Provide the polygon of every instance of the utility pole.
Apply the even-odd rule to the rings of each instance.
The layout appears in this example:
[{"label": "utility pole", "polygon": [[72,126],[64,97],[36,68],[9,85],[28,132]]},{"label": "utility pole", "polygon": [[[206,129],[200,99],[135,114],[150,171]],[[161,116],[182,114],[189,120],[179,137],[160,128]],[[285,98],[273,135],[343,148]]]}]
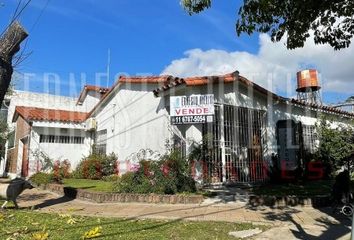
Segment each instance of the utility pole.
[{"label": "utility pole", "polygon": [[14,56],[20,49],[20,43],[29,36],[25,30],[18,21],[11,23],[11,24],[6,31],[0,38],[0,107],[10,84],[13,71],[12,60]]}]

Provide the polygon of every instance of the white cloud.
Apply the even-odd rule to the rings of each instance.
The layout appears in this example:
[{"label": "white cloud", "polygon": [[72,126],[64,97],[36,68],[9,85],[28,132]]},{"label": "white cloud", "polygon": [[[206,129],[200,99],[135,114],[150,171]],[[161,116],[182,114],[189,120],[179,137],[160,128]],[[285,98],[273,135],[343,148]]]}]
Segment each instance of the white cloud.
[{"label": "white cloud", "polygon": [[163,70],[162,74],[169,74],[184,77],[189,76],[223,74],[232,72],[238,70],[240,74],[268,89],[278,92],[286,92],[288,96],[294,95],[296,72],[303,69],[310,68],[316,68],[319,72],[323,87],[323,92],[354,93],[354,42],[350,48],[338,51],[334,51],[330,46],[324,45],[315,45],[311,38],[302,49],[287,50],[285,46],[284,41],[276,43],[271,42],[270,37],[264,33],[259,36],[259,50],[257,54],[239,51],[229,52],[222,50],[211,49],[206,51],[195,49],[189,50],[185,52],[185,57],[180,59],[175,60]]}]

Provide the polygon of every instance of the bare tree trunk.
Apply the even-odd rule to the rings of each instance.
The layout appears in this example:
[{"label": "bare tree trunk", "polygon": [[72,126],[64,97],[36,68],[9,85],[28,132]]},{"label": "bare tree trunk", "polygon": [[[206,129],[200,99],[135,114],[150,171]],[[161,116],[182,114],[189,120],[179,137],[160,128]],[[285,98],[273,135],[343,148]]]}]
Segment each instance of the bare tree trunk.
[{"label": "bare tree trunk", "polygon": [[0,107],[10,84],[13,71],[12,62],[13,57],[20,49],[20,44],[28,35],[24,28],[17,22],[13,22],[11,25],[0,39]]}]

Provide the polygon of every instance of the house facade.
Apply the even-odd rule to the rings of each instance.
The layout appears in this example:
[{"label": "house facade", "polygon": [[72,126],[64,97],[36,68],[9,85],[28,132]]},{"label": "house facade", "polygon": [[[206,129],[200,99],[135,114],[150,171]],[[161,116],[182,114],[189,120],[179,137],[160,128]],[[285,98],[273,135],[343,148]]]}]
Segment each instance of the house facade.
[{"label": "house facade", "polygon": [[51,159],[60,161],[69,160],[73,169],[82,158],[82,157],[88,154],[91,146],[91,137],[87,131],[85,122],[87,114],[100,100],[103,95],[109,89],[86,85],[83,89],[79,98],[74,98],[62,96],[21,91],[15,91],[6,101],[3,108],[7,113],[7,122],[11,131],[6,147],[5,161],[0,161],[0,175],[7,174],[13,176],[20,176],[27,177],[43,169],[44,161]]},{"label": "house facade", "polygon": [[[267,181],[270,168],[276,164],[285,171],[285,177],[291,178],[298,167],[304,164],[304,155],[313,153],[318,143],[315,131],[315,124],[321,116],[331,117],[335,125],[341,124],[350,125],[354,118],[353,114],[330,107],[282,97],[265,89],[234,72],[226,75],[216,76],[177,78],[172,76],[153,76],[131,77],[121,76],[110,89],[95,87],[85,87],[71,112],[65,113],[53,110],[58,115],[72,116],[67,118],[31,118],[33,109],[27,109],[30,114],[20,114],[21,109],[16,110],[13,119],[19,125],[26,121],[29,126],[24,127],[24,131],[30,131],[34,140],[28,145],[31,150],[39,148],[55,158],[67,158],[75,167],[81,157],[87,155],[93,145],[102,153],[107,154],[114,152],[118,155],[118,170],[120,174],[130,171],[140,158],[155,159],[170,147],[178,147],[186,156],[199,146],[204,146],[199,159],[192,166],[196,179],[206,183],[251,183]],[[172,111],[171,98],[182,97],[193,100],[197,96],[212,96],[213,111],[209,121],[177,124],[171,121]],[[8,172],[23,173],[24,159],[18,156],[21,151],[17,149],[16,165]],[[29,175],[40,169],[34,157],[29,157]],[[26,139],[21,135],[15,138],[21,142],[26,150]],[[67,134],[70,138],[70,143],[64,142]],[[71,151],[70,147],[77,153],[65,155]]]},{"label": "house facade", "polygon": [[[187,155],[208,136],[208,152],[202,161],[198,162],[195,168],[196,178],[204,182],[221,183],[253,183],[267,180],[270,166],[278,164],[280,168],[285,169],[285,177],[292,178],[293,174],[299,166],[304,164],[304,155],[313,153],[318,143],[315,131],[315,125],[321,116],[326,116],[334,120],[334,124],[352,124],[353,114],[321,105],[311,104],[294,99],[283,98],[265,89],[241,76],[237,72],[226,75],[202,77],[178,78],[171,76],[141,77],[121,77],[104,98],[91,112],[89,116],[97,121],[98,145],[102,145],[106,153],[115,152],[119,157],[120,174],[129,171],[129,167],[136,163],[135,154],[141,150],[148,148],[153,152],[158,152],[162,154],[166,151],[166,142],[179,146],[183,152]],[[214,95],[214,106],[215,112],[211,123],[178,124],[171,124],[171,108],[170,99],[174,96],[184,96],[189,97],[198,95]]]}]

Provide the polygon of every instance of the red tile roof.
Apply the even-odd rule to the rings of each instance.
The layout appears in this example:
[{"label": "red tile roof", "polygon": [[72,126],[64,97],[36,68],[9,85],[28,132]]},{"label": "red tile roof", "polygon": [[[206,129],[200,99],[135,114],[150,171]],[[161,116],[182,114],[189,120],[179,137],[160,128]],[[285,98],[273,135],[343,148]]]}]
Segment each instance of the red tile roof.
[{"label": "red tile roof", "polygon": [[103,87],[92,85],[85,85],[82,90],[78,98],[77,103],[77,104],[83,102],[84,98],[85,98],[89,90],[90,91],[95,91],[99,93],[103,94],[107,93],[110,89],[110,88]]},{"label": "red tile roof", "polygon": [[118,79],[110,89],[103,95],[101,99],[92,110],[88,113],[88,117],[92,115],[93,111],[94,113],[102,103],[120,83],[142,84],[160,84],[158,85],[169,83],[167,82],[173,81],[174,77],[169,75],[153,76],[130,76],[132,77],[121,75]]},{"label": "red tile roof", "polygon": [[51,121],[70,122],[74,122],[78,123],[83,122],[85,121],[87,117],[87,113],[82,112],[68,111],[64,110],[48,109],[32,107],[18,106],[16,106],[13,121],[16,121],[17,117],[20,116],[26,120],[29,121]]},{"label": "red tile roof", "polygon": [[165,83],[169,81],[169,80],[174,77],[167,75],[164,75],[160,76],[132,76],[134,77],[120,76],[119,78],[119,82],[122,83],[145,83],[152,84]]},{"label": "red tile roof", "polygon": [[235,71],[237,72],[226,74],[227,75],[210,76],[196,77],[178,78],[174,78],[174,81],[170,82],[167,82],[162,86],[158,88],[153,91],[156,97],[157,96],[158,96],[160,92],[162,92],[179,85],[185,84],[187,86],[199,86],[211,84],[227,83],[231,83],[236,82],[236,81],[241,82],[247,86],[251,87],[264,94],[271,95],[272,97],[277,99],[281,97],[254,83],[246,78],[242,76],[240,76],[238,71]]},{"label": "red tile roof", "polygon": [[349,112],[341,110],[342,109],[332,107],[330,106],[315,104],[310,103],[296,99],[290,99],[290,101],[291,103],[296,105],[303,106],[315,109],[318,109],[323,111],[326,112],[326,111],[329,112],[337,114],[341,114],[350,117],[354,117],[354,113]]},{"label": "red tile roof", "polygon": [[101,100],[88,115],[89,116],[95,112],[102,103],[104,99],[108,97],[119,84],[120,83],[149,84],[156,84],[161,85],[153,91],[155,96],[159,96],[160,93],[180,85],[193,86],[199,86],[211,84],[227,83],[240,82],[245,85],[254,89],[260,93],[285,103],[289,103],[301,106],[308,107],[312,108],[312,109],[330,112],[336,114],[341,114],[353,118],[354,114],[334,108],[322,105],[315,105],[304,102],[294,99],[290,99],[282,97],[266,89],[242,76],[240,76],[238,71],[224,75],[213,76],[193,77],[182,78],[174,77],[169,75],[161,76],[144,76],[132,77],[120,76],[119,79],[112,87],[102,98]]}]

